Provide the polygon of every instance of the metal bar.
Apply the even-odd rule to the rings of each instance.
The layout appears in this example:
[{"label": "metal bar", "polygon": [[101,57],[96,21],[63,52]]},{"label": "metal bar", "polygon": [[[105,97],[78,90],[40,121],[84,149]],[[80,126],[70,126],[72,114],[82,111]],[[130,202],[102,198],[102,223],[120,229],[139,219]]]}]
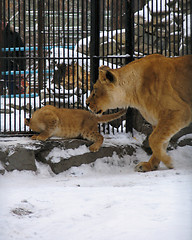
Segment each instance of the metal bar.
[{"label": "metal bar", "polygon": [[[49,68],[49,72],[51,72],[50,65],[51,65],[50,50],[49,45],[50,47],[50,36],[51,34],[50,27],[48,27],[48,39],[47,37],[48,43],[48,54]],[[50,14],[50,0],[48,0],[48,4],[47,2],[48,6],[47,5],[48,9],[48,26],[52,25],[51,24],[50,16],[49,12]],[[49,90],[49,104],[51,104],[51,93]],[[48,85],[49,89],[51,88],[51,84],[50,79]]]},{"label": "metal bar", "polygon": [[42,0],[38,0],[38,58],[39,56],[38,65],[39,72],[38,74],[39,94],[40,92],[40,90],[43,89],[43,58],[42,60],[43,52],[43,39],[42,35],[43,27],[43,2]]},{"label": "metal bar", "polygon": [[134,56],[133,58],[134,52],[134,19],[133,6],[134,8],[133,2],[135,1],[131,0],[129,1],[125,0],[126,12],[126,23],[128,23],[129,24],[125,24],[125,28],[126,42],[125,41],[126,47],[126,54],[130,55],[128,56],[130,57],[126,57],[125,62],[126,60],[126,64],[134,60]]},{"label": "metal bar", "polygon": [[189,16],[190,20],[190,37],[189,35],[190,39],[188,42],[189,45],[188,46],[189,50],[190,48],[189,52],[190,50],[190,54],[192,54],[192,1],[190,0],[190,18]]},{"label": "metal bar", "polygon": [[[36,9],[38,9],[37,6],[39,5],[36,5],[36,1],[33,1],[33,43],[34,51],[33,56],[36,57],[37,54],[35,46],[37,45],[36,42],[37,44],[36,35],[37,34],[36,27]],[[34,89],[35,93],[37,91],[36,88],[37,78],[35,73],[34,75],[34,81],[33,86],[34,84]],[[36,110],[36,106],[37,102],[35,97],[35,95],[33,99],[34,101],[34,110]],[[36,59],[37,58],[33,58],[34,69],[36,69]],[[40,108],[40,103],[39,106]]]},{"label": "metal bar", "polygon": [[94,56],[99,56],[99,39],[100,21],[100,10],[99,12],[100,6],[100,0],[94,0],[92,1],[91,10],[91,43],[90,50],[91,68],[91,86],[92,88],[92,84],[95,83],[98,77],[98,71],[99,63],[99,59]]},{"label": "metal bar", "polygon": [[[82,0],[81,2],[81,6],[79,6],[81,10],[81,39],[84,39],[84,34],[85,28],[86,18],[87,12],[85,4],[85,1]],[[86,81],[85,83],[86,78],[84,78],[84,60],[82,60],[82,72],[81,70],[82,76],[82,92],[84,93],[86,86]],[[84,103],[84,94],[82,94],[82,106],[83,110],[85,108]],[[82,49],[82,54],[84,51],[84,44],[81,45]],[[77,43],[77,49],[79,49],[79,45]],[[78,43],[80,42],[78,41],[77,41]],[[78,63],[79,65],[79,62]]]},{"label": "metal bar", "polygon": [[[3,53],[0,51],[0,94],[4,94],[4,81],[1,80],[2,78],[1,71],[2,73],[3,67],[3,61],[2,56],[3,58]],[[0,24],[2,25],[3,16],[2,13],[3,8],[3,4],[2,0],[0,0]],[[2,27],[0,27],[0,50],[3,47],[3,40],[2,31]],[[1,107],[1,100],[0,103],[0,131],[2,127],[1,118],[2,120]]]},{"label": "metal bar", "polygon": [[[55,46],[56,45],[55,42],[55,1],[53,1],[53,6],[52,4],[53,12],[53,45]],[[54,107],[56,105],[55,94],[55,87],[56,85],[54,81],[53,85],[54,83],[54,89],[53,90],[54,94],[53,99],[54,97]],[[55,67],[55,61],[54,59],[53,66],[55,70],[56,65]],[[55,51],[53,55],[54,55],[55,58]],[[58,59],[59,61],[59,58]]]},{"label": "metal bar", "polygon": [[[69,11],[70,13],[70,1],[68,1],[67,6],[67,27],[68,31],[66,32],[68,32],[67,41],[68,47],[69,45],[70,38],[69,34],[70,20]],[[69,57],[68,60],[68,66],[67,70],[68,74],[67,81],[68,81],[67,86],[69,90],[69,79],[70,81],[69,74],[70,74],[69,71]],[[69,109],[70,106],[70,97],[68,94],[68,103],[67,105]],[[64,89],[65,87],[65,78],[64,80]],[[69,55],[69,48],[68,50],[68,57]]]},{"label": "metal bar", "polygon": [[43,29],[42,32],[42,37],[43,41],[42,46],[43,55],[42,56],[44,57],[42,61],[43,61],[43,80],[42,78],[43,82],[43,88],[44,102],[45,106],[46,104],[46,83],[47,75],[48,71],[46,71],[46,61],[47,59],[45,50],[46,40],[46,36],[44,27],[45,25],[45,7],[44,0],[43,0],[42,13],[43,13],[42,16],[43,21],[42,26],[43,24],[42,29]]},{"label": "metal bar", "polygon": [[[31,29],[31,13],[30,8],[31,10],[31,2],[32,1],[28,0],[28,19],[29,29]],[[28,92],[30,96],[31,96],[31,83],[32,81],[31,74],[29,71],[29,92]],[[32,40],[31,31],[29,31],[29,46],[31,46],[32,43],[31,42]],[[32,53],[30,47],[29,49],[29,57],[31,57]],[[29,68],[31,67],[31,63],[32,63],[31,59],[28,59],[29,63]],[[31,106],[31,97],[29,99],[29,106]],[[31,107],[29,109],[29,114],[31,118]],[[24,126],[24,130],[26,131],[26,126]],[[26,119],[26,115],[25,113],[25,117]],[[35,89],[34,90],[35,92]]]},{"label": "metal bar", "polygon": [[[126,63],[128,63],[134,60],[133,53],[134,55],[134,18],[133,9],[134,5],[133,4],[133,0],[128,1],[126,0],[125,0],[126,12],[126,23],[128,23],[129,24],[125,24],[126,42],[126,53],[130,55],[129,57],[125,58]],[[130,108],[128,108],[126,115],[126,132],[131,132],[133,135],[133,110]]]},{"label": "metal bar", "polygon": [[[74,5],[74,0],[72,2],[72,27],[73,25],[72,30],[73,28],[72,35],[72,42],[73,46],[75,44],[74,39],[75,41],[74,36],[75,32],[74,31],[74,11],[75,13],[74,9],[75,3]],[[73,86],[73,109],[75,105],[75,91],[74,87],[75,89],[74,84],[74,62],[72,62],[72,80],[73,84],[72,82]],[[74,52],[72,52],[72,56],[74,56]]]},{"label": "metal bar", "polygon": [[[57,5],[58,15],[58,25],[57,23],[58,27],[58,46],[60,50],[60,34],[61,36],[60,29],[60,11],[61,7],[60,4],[61,6],[61,1],[58,1]],[[61,91],[61,87],[60,80],[58,84],[59,90],[59,97],[61,95],[60,89]],[[59,63],[60,65],[60,51],[58,51]],[[61,99],[59,98],[59,107],[61,107]]]},{"label": "metal bar", "polygon": [[171,23],[171,11],[170,4],[170,0],[169,1],[169,14],[168,25],[169,23],[168,29],[169,27],[168,31],[169,35],[168,35],[169,49],[169,58],[171,55],[171,41],[170,37]]},{"label": "metal bar", "polygon": [[[26,0],[23,0],[23,5],[22,3],[23,9],[23,14],[22,19],[23,17],[22,21],[23,20],[22,22],[23,24],[22,28],[23,32],[23,37],[24,47],[26,44],[26,20],[25,22],[26,16],[26,1],[28,0],[24,1]],[[26,96],[25,98],[26,92],[26,73],[25,75],[26,67],[26,58],[25,59],[25,65],[24,72],[23,81],[24,81],[23,83],[24,87],[23,85],[24,91],[23,89],[24,93],[24,106],[26,106]],[[20,86],[22,85],[21,82],[22,81],[21,74],[19,76],[19,80]],[[20,132],[21,130],[22,124],[21,119],[20,117]],[[26,113],[24,110],[24,118],[26,118]],[[20,115],[21,113],[21,107],[20,109]],[[16,108],[15,106],[15,110],[16,112]],[[26,55],[24,56],[26,57]],[[16,119],[16,116],[15,117]],[[16,129],[15,130],[16,132]]]},{"label": "metal bar", "polygon": [[[2,79],[1,73],[3,68],[2,66],[3,66],[2,56],[3,57],[2,51],[0,51],[0,79]],[[2,26],[2,22],[3,16],[2,17],[3,4],[2,0],[0,0],[0,23]],[[2,28],[0,25],[0,49],[4,48],[3,47],[3,39],[2,32]],[[1,81],[0,86],[0,92],[1,94],[3,88],[3,84]],[[1,125],[1,120],[0,123]]]},{"label": "metal bar", "polygon": [[[77,58],[76,67],[77,65],[75,73],[76,74],[77,84],[76,82],[77,86],[77,107],[78,109],[80,105],[80,101],[79,86],[79,66],[78,55],[79,55],[77,50]],[[77,1],[77,7],[76,5],[77,11],[76,9],[77,13],[77,37],[76,42],[77,48],[78,50],[79,42],[79,35],[81,38],[80,33],[79,27],[80,25],[80,16],[79,14],[80,10],[79,1]]]},{"label": "metal bar", "polygon": [[[137,43],[138,53],[147,54],[159,51],[168,56],[188,54],[192,53],[191,45],[192,39],[190,32],[192,32],[192,0],[186,0],[175,1],[169,0],[161,1],[119,0],[80,0],[37,0],[33,1],[29,0],[0,0],[0,19],[11,24],[13,30],[21,35],[24,41],[24,46],[17,46],[16,40],[12,45],[3,45],[3,40],[7,41],[8,37],[2,36],[2,30],[0,27],[0,79],[6,79],[1,83],[3,89],[0,94],[0,132],[19,133],[23,134],[27,131],[21,119],[28,114],[26,110],[23,111],[21,107],[27,104],[34,106],[34,110],[42,105],[42,99],[40,93],[47,97],[46,88],[54,88],[53,93],[49,92],[49,99],[43,101],[51,104],[53,95],[54,103],[64,107],[80,107],[84,108],[85,99],[89,94],[89,84],[88,79],[93,80],[92,84],[97,80],[99,63],[114,63],[118,67],[123,64],[131,61],[135,58],[141,58],[134,55],[134,34],[138,39]],[[68,67],[72,61],[77,62],[78,67],[82,62],[82,83],[75,75],[81,73],[77,67],[77,71],[72,65],[72,71],[68,68],[68,79],[63,80],[63,87],[60,79],[58,92],[60,97],[57,98],[56,83],[52,84],[52,75],[56,69],[55,61],[68,63]],[[133,3],[136,3],[140,7],[134,10],[143,13],[143,22],[138,23],[138,30],[134,33],[133,20]],[[26,59],[27,63],[26,71],[12,68],[10,62],[17,60],[21,60]],[[99,52],[100,30],[107,38],[108,43]],[[25,77],[23,94],[17,94],[15,87],[19,80],[19,87],[21,87],[21,78],[22,73]],[[83,55],[71,51],[76,46],[80,50],[80,41],[85,38],[82,48]],[[124,27],[126,31],[126,48],[124,53],[122,48],[123,42],[123,31]],[[164,22],[162,21],[164,17],[164,1],[168,13],[165,17],[165,38],[164,35]],[[116,31],[116,47],[109,40]],[[7,92],[13,82],[14,88],[14,94]],[[127,115],[128,119],[127,124],[127,129],[131,126],[128,122],[131,115],[129,108]],[[3,65],[4,60],[8,60],[8,68],[4,70]],[[147,27],[145,20],[151,21],[152,16],[152,31],[149,24]],[[26,93],[27,81],[29,82],[29,93]],[[101,129],[107,132],[112,131],[107,127]],[[69,80],[72,86],[69,95]],[[139,22],[141,16],[137,15],[137,22]],[[158,18],[155,14],[155,10],[159,12]],[[89,76],[89,71],[91,65],[91,79]],[[141,29],[143,29],[143,43],[141,38],[142,33]],[[22,57],[20,54],[25,52],[26,56]],[[31,118],[31,106],[28,111]],[[91,51],[89,42],[91,36]],[[148,36],[144,40],[144,34]],[[181,19],[187,18],[185,22]],[[74,90],[77,84],[77,91]],[[174,35],[169,35],[171,31]],[[143,7],[145,1],[145,10]],[[155,42],[155,39],[160,40]],[[41,89],[41,83],[43,91]]]},{"label": "metal bar", "polygon": [[[89,0],[86,0],[86,16],[85,20],[86,20],[85,26],[86,34],[86,53],[87,57],[89,55],[89,51],[88,46],[89,45],[88,38],[89,32],[88,34],[89,30],[89,21],[90,19],[88,15],[89,15],[90,9]],[[87,89],[86,94],[86,98],[88,98],[88,91],[89,87],[88,78],[88,60],[90,59],[86,58],[86,91]]]},{"label": "metal bar", "polygon": [[[16,126],[16,97],[14,97],[14,131],[17,129],[15,128]],[[13,9],[13,15],[15,16],[15,2],[14,0]],[[21,120],[19,118],[19,130],[21,125]],[[14,19],[14,33],[15,31],[15,18]],[[21,111],[19,108],[19,113],[21,113]],[[16,56],[16,51],[15,54]],[[20,15],[20,12],[19,13]],[[20,81],[20,78],[19,79]]]},{"label": "metal bar", "polygon": [[[62,22],[63,36],[63,44],[65,47],[66,43],[66,37],[65,39],[66,34],[65,27],[66,23],[65,16],[65,0],[62,0],[62,13],[63,11],[62,18]],[[63,107],[65,107],[65,89],[63,86],[63,99],[62,97],[63,103]],[[65,52],[63,48],[63,55],[65,59]],[[65,82],[65,79],[64,80]]]}]

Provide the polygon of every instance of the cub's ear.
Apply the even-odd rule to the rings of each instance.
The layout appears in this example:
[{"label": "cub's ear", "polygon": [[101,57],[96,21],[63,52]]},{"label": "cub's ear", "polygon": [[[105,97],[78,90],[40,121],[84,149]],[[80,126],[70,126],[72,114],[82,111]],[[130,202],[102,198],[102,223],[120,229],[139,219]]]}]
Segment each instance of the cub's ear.
[{"label": "cub's ear", "polygon": [[107,80],[112,83],[114,83],[116,79],[115,74],[114,74],[112,69],[107,66],[101,66],[99,69],[99,79],[102,83],[102,81],[107,81]]},{"label": "cub's ear", "polygon": [[26,117],[24,123],[25,121],[25,125],[29,126],[30,121],[29,117],[28,120]]}]

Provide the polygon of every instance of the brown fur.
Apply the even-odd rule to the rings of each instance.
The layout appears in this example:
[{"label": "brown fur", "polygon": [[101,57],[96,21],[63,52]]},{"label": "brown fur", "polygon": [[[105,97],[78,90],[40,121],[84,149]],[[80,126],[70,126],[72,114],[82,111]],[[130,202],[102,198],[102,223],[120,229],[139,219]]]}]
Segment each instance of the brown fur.
[{"label": "brown fur", "polygon": [[121,108],[130,106],[139,110],[143,116],[153,127],[153,131],[149,138],[149,143],[152,150],[153,154],[149,161],[150,162],[142,162],[136,166],[136,171],[149,171],[157,169],[161,160],[168,168],[173,168],[173,164],[171,158],[167,155],[166,151],[169,139],[181,129],[189,125],[192,120],[192,55],[183,56],[183,57],[168,58],[158,54],[153,54],[138,60],[134,61],[129,64],[118,69],[113,70],[104,66],[100,67],[99,72],[99,79],[95,84],[92,92],[87,101],[87,103],[92,111],[101,113],[109,109],[118,107]]},{"label": "brown fur", "polygon": [[31,139],[46,141],[49,137],[54,136],[68,138],[75,138],[80,136],[93,142],[95,142],[89,147],[90,151],[94,152],[98,151],[100,147],[103,142],[103,137],[98,131],[98,123],[103,123],[111,121],[120,117],[126,113],[126,110],[122,110],[116,113],[100,116],[98,116],[88,111],[80,109],[71,109],[59,108],[49,105],[48,105],[34,112],[31,119],[25,119],[25,124],[30,127],[33,131],[40,133],[39,135],[33,135]]},{"label": "brown fur", "polygon": [[65,63],[59,64],[57,66],[58,70],[56,70],[53,78],[53,82],[59,87],[59,84],[67,89],[72,89],[77,87],[77,86],[85,91],[86,89],[90,90],[90,73],[85,71],[84,67],[82,67],[75,62],[72,62],[71,65],[66,65]]}]

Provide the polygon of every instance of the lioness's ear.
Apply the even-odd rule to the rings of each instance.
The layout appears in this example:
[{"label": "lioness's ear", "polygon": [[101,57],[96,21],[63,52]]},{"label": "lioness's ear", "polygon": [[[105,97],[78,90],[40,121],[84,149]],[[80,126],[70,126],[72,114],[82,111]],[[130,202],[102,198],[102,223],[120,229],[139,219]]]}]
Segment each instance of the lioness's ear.
[{"label": "lioness's ear", "polygon": [[115,82],[115,78],[114,74],[110,71],[107,71],[106,76],[107,79],[111,82]]},{"label": "lioness's ear", "polygon": [[99,72],[105,72],[110,69],[108,66],[101,65],[103,66],[99,67]]},{"label": "lioness's ear", "polygon": [[111,82],[115,82],[116,77],[115,76],[112,71],[113,71],[112,69],[107,66],[101,66],[99,69],[99,77],[100,81],[104,81],[109,80]]}]

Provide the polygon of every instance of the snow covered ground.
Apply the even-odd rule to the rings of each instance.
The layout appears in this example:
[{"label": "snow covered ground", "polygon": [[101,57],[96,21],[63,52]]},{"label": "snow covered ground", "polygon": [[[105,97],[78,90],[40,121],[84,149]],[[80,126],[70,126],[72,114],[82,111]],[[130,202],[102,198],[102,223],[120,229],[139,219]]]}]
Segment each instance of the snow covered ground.
[{"label": "snow covered ground", "polygon": [[[55,176],[47,166],[38,163],[38,172],[20,172],[16,171],[0,176],[0,240],[24,240],[28,239],[41,240],[60,240],[64,239],[69,240],[154,240],[160,240],[164,239],[175,240],[192,240],[192,146],[184,146],[170,151],[169,153],[174,160],[175,170],[168,170],[163,164],[158,171],[146,173],[139,173],[134,171],[134,163],[130,164],[130,157],[119,158],[116,154],[111,158],[98,159],[95,163],[78,167],[73,167],[67,171]],[[148,160],[149,156],[139,147],[134,158],[140,161]],[[125,135],[120,133],[114,136],[114,144],[118,141],[125,144]],[[137,133],[136,140],[141,143],[142,136]]]}]

